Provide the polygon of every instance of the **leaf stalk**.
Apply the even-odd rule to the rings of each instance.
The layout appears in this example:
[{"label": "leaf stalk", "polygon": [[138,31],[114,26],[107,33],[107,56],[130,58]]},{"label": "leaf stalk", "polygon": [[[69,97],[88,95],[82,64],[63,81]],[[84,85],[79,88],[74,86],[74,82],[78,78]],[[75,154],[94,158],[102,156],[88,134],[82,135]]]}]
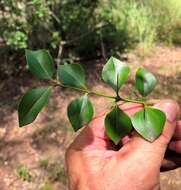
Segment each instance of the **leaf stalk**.
[{"label": "leaf stalk", "polygon": [[161,100],[157,99],[148,100],[146,103],[146,101],[134,100],[133,100],[126,98],[118,96],[113,96],[105,95],[105,94],[93,91],[91,91],[85,88],[86,89],[74,87],[62,84],[62,83],[56,80],[51,80],[51,83],[52,81],[54,86],[59,86],[63,88],[68,88],[81,92],[86,93],[90,95],[94,95],[107,98],[114,99],[115,99],[115,102],[123,101],[126,102],[130,102],[140,104],[142,104],[144,107],[148,105],[152,105],[157,103]]}]

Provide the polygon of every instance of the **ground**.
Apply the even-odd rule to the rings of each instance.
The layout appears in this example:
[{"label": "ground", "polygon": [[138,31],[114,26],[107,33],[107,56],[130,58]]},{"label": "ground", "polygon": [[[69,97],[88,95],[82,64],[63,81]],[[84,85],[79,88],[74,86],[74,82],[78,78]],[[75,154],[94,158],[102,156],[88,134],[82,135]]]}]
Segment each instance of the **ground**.
[{"label": "ground", "polygon": [[[67,190],[67,180],[64,165],[64,154],[67,147],[76,135],[71,128],[66,116],[66,108],[70,100],[78,96],[78,93],[63,89],[56,89],[54,94],[49,103],[48,107],[44,109],[33,124],[23,128],[18,128],[17,110],[18,100],[27,89],[40,85],[41,83],[36,81],[29,73],[21,73],[17,78],[11,77],[1,81],[0,86],[0,161],[0,190],[7,190]],[[145,58],[138,56],[133,52],[124,55],[124,58],[133,69],[133,72],[128,82],[128,85],[124,87],[123,94],[127,96],[135,96],[132,86],[133,84],[133,77],[135,72],[135,68],[144,66],[153,72],[157,76],[159,83],[155,90],[151,95],[151,98],[172,98],[177,100],[181,106],[181,48],[177,47],[157,47],[149,56]],[[99,74],[103,65],[103,61],[92,61],[84,63],[88,77],[90,89],[102,92],[106,94],[111,94],[114,92],[100,80]],[[172,171],[161,174],[161,182],[162,190],[179,190],[181,186],[181,169]],[[110,100],[106,100],[103,98],[93,97],[91,98],[95,105],[95,112],[97,113],[104,109],[108,108],[111,104]]]}]

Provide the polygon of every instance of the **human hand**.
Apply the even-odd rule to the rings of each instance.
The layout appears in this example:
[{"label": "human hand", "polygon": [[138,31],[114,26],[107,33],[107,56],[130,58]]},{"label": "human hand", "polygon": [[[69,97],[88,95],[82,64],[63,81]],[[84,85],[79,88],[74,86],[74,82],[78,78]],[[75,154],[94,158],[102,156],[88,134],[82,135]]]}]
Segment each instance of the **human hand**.
[{"label": "human hand", "polygon": [[[69,181],[69,186],[70,190],[137,190],[153,190],[159,189],[159,180],[160,168],[162,164],[167,147],[175,131],[177,118],[180,113],[179,107],[177,103],[172,101],[164,101],[154,106],[166,112],[167,120],[162,135],[152,143],[148,142],[138,135],[135,131],[131,136],[123,138],[120,146],[116,146],[109,140],[105,134],[104,125],[104,121],[105,113],[103,113],[99,116],[93,119],[80,133],[68,149],[66,155],[66,159]],[[126,103],[119,106],[130,116],[141,109],[143,105],[130,103]]]},{"label": "human hand", "polygon": [[[179,121],[177,121],[176,129],[173,137],[173,141],[172,139],[169,145],[169,149],[174,151],[178,153],[179,154],[181,154],[181,120]],[[181,167],[181,162],[180,165]]]},{"label": "human hand", "polygon": [[[161,171],[166,171],[180,167],[181,167],[181,120],[179,121],[177,121],[176,126],[173,137],[172,138],[166,151],[164,159],[162,163]],[[155,106],[158,107],[159,107],[160,110],[162,106],[163,105],[165,105],[162,103],[166,100],[164,100]],[[168,113],[169,111],[171,115],[172,113],[172,108],[170,111],[169,106],[166,107],[168,108]],[[168,104],[173,102],[172,100],[168,100],[167,103]],[[161,105],[159,104],[163,104],[162,105]]]}]

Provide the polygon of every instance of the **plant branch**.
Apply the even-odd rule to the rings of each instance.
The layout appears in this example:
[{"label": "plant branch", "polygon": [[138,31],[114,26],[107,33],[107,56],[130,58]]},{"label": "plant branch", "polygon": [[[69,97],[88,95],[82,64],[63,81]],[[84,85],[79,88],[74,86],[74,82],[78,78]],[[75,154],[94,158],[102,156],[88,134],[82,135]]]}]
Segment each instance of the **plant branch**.
[{"label": "plant branch", "polygon": [[52,16],[56,21],[58,24],[61,24],[61,22],[59,18],[55,15],[53,11],[50,12]]},{"label": "plant branch", "polygon": [[64,88],[67,88],[82,92],[94,95],[103,97],[108,98],[115,99],[117,98],[113,96],[109,96],[98,92],[91,91],[87,89],[79,88],[66,85],[64,85],[58,81],[56,80],[52,80],[52,81],[55,85],[56,86],[60,86]]},{"label": "plant branch", "polygon": [[122,101],[126,102],[130,102],[134,103],[141,104],[144,106],[151,105],[153,105],[159,102],[161,100],[157,99],[153,99],[146,101],[133,100],[126,98],[118,96],[120,97],[118,97],[106,95],[102,93],[97,92],[88,90],[88,89],[79,88],[66,85],[65,85],[60,82],[56,80],[52,80],[52,81],[54,85],[55,86],[59,86],[63,88],[67,88],[81,92],[86,93],[92,95],[94,95],[107,98],[114,99],[116,100],[116,102]]},{"label": "plant branch", "polygon": [[152,105],[156,104],[160,102],[160,99],[151,99],[147,101],[147,105]]},{"label": "plant branch", "polygon": [[133,100],[121,97],[121,99],[122,101],[136,103],[146,105],[146,102],[143,101]]},{"label": "plant branch", "polygon": [[120,101],[121,100],[127,102],[138,103],[139,104],[143,104],[144,106],[149,105],[151,106],[160,102],[160,99],[153,99],[146,101],[133,100],[126,98],[121,97]]},{"label": "plant branch", "polygon": [[101,47],[102,55],[105,61],[107,59],[105,47],[103,40],[102,31],[102,29],[100,29],[100,39]]},{"label": "plant branch", "polygon": [[98,96],[99,96],[107,98],[116,99],[116,97],[112,96],[105,95],[101,93],[90,91],[87,93],[92,94]]},{"label": "plant branch", "polygon": [[58,65],[61,63],[61,59],[64,45],[61,41],[59,44],[59,46],[58,53],[56,61],[57,67],[58,69]]}]

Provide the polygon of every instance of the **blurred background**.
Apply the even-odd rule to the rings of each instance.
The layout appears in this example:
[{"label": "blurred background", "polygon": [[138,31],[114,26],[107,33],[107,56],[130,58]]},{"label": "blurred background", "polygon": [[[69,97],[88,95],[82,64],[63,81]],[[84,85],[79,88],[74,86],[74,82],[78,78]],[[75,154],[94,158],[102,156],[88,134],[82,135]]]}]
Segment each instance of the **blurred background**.
[{"label": "blurred background", "polygon": [[[128,63],[133,70],[130,78],[122,93],[131,97],[136,96],[133,89],[135,69],[141,66],[147,68],[157,76],[159,83],[154,92],[149,96],[152,98],[172,98],[177,100],[181,106],[181,0],[0,0],[0,190],[67,190],[67,180],[64,163],[64,154],[66,149],[75,136],[66,116],[66,107],[70,101],[79,95],[78,93],[63,89],[56,89],[48,105],[38,117],[34,123],[24,128],[18,128],[17,112],[17,108],[20,97],[30,88],[41,85],[43,82],[35,79],[28,70],[25,60],[25,49],[48,49],[54,58],[55,64],[72,63],[81,63],[85,69],[90,88],[108,94],[113,94],[112,90],[102,82],[100,75],[102,67],[108,58],[112,55]],[[181,190],[181,170],[178,169],[173,171],[161,174],[161,185],[163,190]],[[102,98],[92,97],[96,113],[110,106],[110,102]]]}]

